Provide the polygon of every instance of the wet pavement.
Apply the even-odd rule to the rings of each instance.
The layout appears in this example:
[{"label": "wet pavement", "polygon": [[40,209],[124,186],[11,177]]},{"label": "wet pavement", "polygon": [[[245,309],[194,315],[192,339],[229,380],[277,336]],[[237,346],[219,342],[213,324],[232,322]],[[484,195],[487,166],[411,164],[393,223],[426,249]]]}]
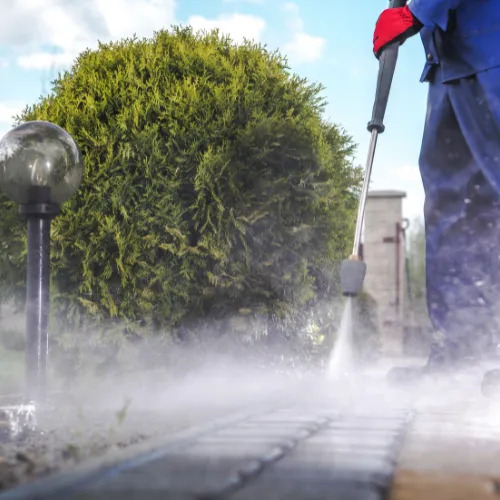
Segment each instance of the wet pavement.
[{"label": "wet pavement", "polygon": [[160,498],[178,500],[286,500],[417,500],[476,500],[500,498],[500,410],[498,404],[481,398],[473,374],[418,390],[394,390],[361,382],[336,384],[303,384],[294,396],[273,394],[272,400],[206,425],[195,427],[166,439],[146,442],[100,459],[88,462],[71,470],[4,493],[0,499],[33,499]]}]

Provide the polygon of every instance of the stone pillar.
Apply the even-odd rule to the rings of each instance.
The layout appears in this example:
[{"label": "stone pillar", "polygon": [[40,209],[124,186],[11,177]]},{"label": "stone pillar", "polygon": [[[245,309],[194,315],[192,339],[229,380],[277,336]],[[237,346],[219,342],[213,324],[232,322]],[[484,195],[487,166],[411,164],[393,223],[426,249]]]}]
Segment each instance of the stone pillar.
[{"label": "stone pillar", "polygon": [[377,313],[383,354],[391,356],[403,355],[404,349],[404,319],[406,283],[405,268],[405,245],[402,230],[403,223],[402,203],[406,193],[399,191],[372,191],[368,193],[365,217],[363,244],[363,257],[367,265],[367,272],[364,284],[364,289],[377,303]]}]

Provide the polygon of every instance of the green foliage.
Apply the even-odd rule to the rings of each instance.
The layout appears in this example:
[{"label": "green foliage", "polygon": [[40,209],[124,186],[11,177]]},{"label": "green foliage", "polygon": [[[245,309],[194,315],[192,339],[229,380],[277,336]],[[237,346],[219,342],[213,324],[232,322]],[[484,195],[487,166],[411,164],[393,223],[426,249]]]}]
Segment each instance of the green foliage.
[{"label": "green foliage", "polygon": [[9,302],[22,294],[25,284],[26,277],[24,272],[26,257],[26,245],[27,241],[26,226],[20,218],[17,212],[17,208],[15,204],[7,200],[1,191],[0,192],[0,289],[0,304]]},{"label": "green foliage", "polygon": [[[137,333],[142,329],[168,330],[201,318],[248,317],[283,317],[326,296],[335,296],[335,265],[349,250],[361,173],[352,163],[354,147],[350,137],[339,127],[323,120],[323,88],[289,72],[284,57],[250,42],[237,46],[216,31],[199,35],[188,28],[173,27],[172,31],[160,31],[151,39],[130,39],[98,46],[98,50],[81,53],[71,70],[55,79],[51,94],[23,111],[17,122],[39,119],[54,122],[72,134],[83,153],[85,170],[82,186],[52,225],[52,262],[54,315],[65,332],[84,327],[84,320],[105,320],[107,325],[126,324]],[[25,231],[13,204],[0,197],[0,280],[6,284],[5,293],[22,297],[24,281]]]},{"label": "green foliage", "polygon": [[426,253],[425,246],[425,229],[423,221],[419,218],[416,218],[411,225],[408,235],[408,250],[409,272],[411,285],[412,297],[417,301],[425,300],[426,293],[425,264],[425,257]]},{"label": "green foliage", "polygon": [[410,326],[407,330],[406,341],[405,339],[407,351],[418,355],[422,354],[427,355],[430,342],[435,335],[428,313],[426,298],[426,269],[425,226],[422,218],[414,218],[407,233],[407,276],[410,286],[407,292],[406,308],[405,313]]}]

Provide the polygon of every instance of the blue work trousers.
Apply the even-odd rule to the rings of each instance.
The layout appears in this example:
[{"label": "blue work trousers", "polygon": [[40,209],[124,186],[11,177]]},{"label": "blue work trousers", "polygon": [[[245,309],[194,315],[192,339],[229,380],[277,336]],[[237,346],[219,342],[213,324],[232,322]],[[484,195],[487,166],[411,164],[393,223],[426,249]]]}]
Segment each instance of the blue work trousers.
[{"label": "blue work trousers", "polygon": [[426,196],[425,203],[427,306],[434,328],[444,334],[445,343],[467,354],[476,354],[490,348],[500,332],[500,67],[444,84],[438,69],[429,85],[428,107],[419,164]]}]

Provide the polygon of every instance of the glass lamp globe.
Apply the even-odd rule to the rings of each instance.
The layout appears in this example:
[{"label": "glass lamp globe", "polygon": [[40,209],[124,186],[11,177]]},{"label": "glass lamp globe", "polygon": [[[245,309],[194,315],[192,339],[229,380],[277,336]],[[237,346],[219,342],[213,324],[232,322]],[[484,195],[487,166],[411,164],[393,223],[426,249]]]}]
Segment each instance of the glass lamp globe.
[{"label": "glass lamp globe", "polygon": [[0,141],[0,188],[8,198],[20,204],[26,204],[30,202],[30,192],[37,187],[43,187],[45,192],[49,192],[47,202],[59,205],[68,200],[76,191],[81,183],[83,172],[83,164],[80,152],[72,136],[59,126],[45,121],[30,121],[14,128],[7,133]]}]

